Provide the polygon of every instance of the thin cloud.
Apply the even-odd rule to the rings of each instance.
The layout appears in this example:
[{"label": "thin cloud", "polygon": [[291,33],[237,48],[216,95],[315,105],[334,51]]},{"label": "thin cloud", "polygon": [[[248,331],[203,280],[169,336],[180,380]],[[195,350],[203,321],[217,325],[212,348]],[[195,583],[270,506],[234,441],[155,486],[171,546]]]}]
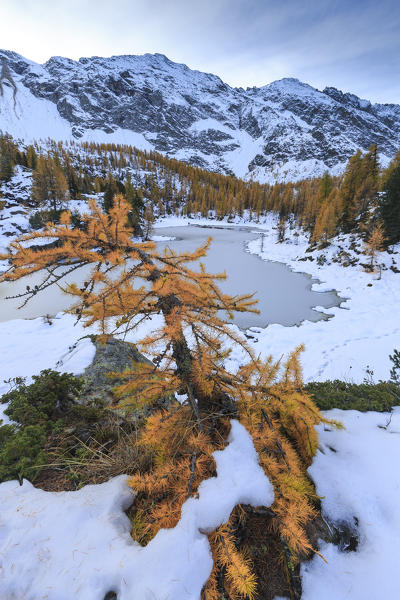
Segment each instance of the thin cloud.
[{"label": "thin cloud", "polygon": [[368,0],[280,0],[208,0],[188,2],[183,0],[149,0],[145,2],[136,0],[75,0],[52,2],[41,0],[0,0],[1,46],[18,52],[33,60],[43,62],[53,55],[61,55],[76,59],[82,56],[161,52],[173,60],[185,63],[192,68],[215,73],[232,86],[264,85],[275,79],[293,75],[319,88],[331,85],[374,100],[400,102],[400,43],[400,6],[393,0],[383,0],[379,3]]}]

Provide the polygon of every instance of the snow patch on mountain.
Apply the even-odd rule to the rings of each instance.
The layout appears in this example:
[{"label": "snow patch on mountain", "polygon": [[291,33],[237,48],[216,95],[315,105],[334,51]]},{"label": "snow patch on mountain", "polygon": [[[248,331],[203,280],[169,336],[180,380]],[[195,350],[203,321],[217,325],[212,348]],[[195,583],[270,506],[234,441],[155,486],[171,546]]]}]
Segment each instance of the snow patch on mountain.
[{"label": "snow patch on mountain", "polygon": [[16,104],[14,108],[12,87],[4,85],[4,94],[0,96],[0,131],[4,133],[10,133],[14,137],[30,143],[37,139],[45,139],[49,137],[58,140],[70,139],[71,135],[71,125],[64,119],[60,115],[55,104],[51,103],[44,99],[35,97],[20,81],[19,79],[15,78],[17,87]]},{"label": "snow patch on mountain", "polygon": [[373,142],[378,144],[386,162],[393,157],[400,146],[400,105],[376,105],[330,87],[320,91],[296,79],[286,78],[258,88],[232,88],[215,75],[192,70],[185,65],[174,63],[163,55],[123,56],[82,58],[77,61],[61,57],[53,57],[43,65],[38,65],[13,52],[0,50],[0,57],[17,88],[15,110],[12,83],[3,80],[4,95],[0,97],[0,130],[26,141],[51,137],[58,140],[75,138],[86,141],[123,143],[134,145],[143,150],[154,150],[205,168],[263,182],[318,176],[327,170],[335,174],[341,172],[349,157],[359,148],[366,150]]}]

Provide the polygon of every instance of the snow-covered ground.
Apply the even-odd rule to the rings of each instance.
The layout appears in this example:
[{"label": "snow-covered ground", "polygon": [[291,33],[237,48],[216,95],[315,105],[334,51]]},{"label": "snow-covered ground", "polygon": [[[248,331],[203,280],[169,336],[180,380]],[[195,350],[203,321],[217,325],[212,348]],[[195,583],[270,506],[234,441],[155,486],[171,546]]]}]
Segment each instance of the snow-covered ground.
[{"label": "snow-covered ground", "polygon": [[[300,327],[286,328],[279,325],[273,325],[257,333],[256,350],[262,353],[269,352],[279,355],[304,342],[306,347],[302,360],[307,381],[314,380],[341,379],[360,383],[366,375],[367,368],[373,371],[375,379],[388,379],[391,364],[389,358],[395,348],[400,347],[400,323],[397,317],[400,300],[400,275],[389,269],[393,258],[398,269],[400,265],[400,249],[398,245],[395,256],[380,252],[378,260],[387,267],[380,280],[377,274],[368,273],[359,265],[345,267],[331,260],[340,251],[339,246],[354,256],[350,248],[350,236],[344,236],[333,245],[318,254],[324,254],[328,261],[323,265],[318,265],[314,252],[314,261],[298,261],[306,255],[307,242],[302,235],[297,243],[275,244],[276,233],[268,230],[263,239],[249,243],[249,251],[257,254],[266,259],[286,262],[293,270],[307,272],[322,282],[313,284],[313,289],[317,291],[336,289],[341,297],[346,299],[340,306],[328,309],[316,308],[334,316],[329,321],[303,322]],[[362,255],[362,262],[368,263],[368,257]]]},{"label": "snow-covered ground", "polygon": [[28,378],[46,368],[55,369],[76,374],[82,373],[86,366],[90,364],[94,356],[94,346],[87,337],[77,343],[78,339],[88,333],[81,325],[75,323],[75,319],[69,315],[60,315],[50,321],[42,318],[24,320],[18,319],[0,324],[0,395],[8,391],[8,385],[4,383],[4,380],[20,376]]},{"label": "snow-covered ground", "polygon": [[[239,422],[233,421],[228,448],[215,454],[218,476],[201,483],[199,499],[192,498],[185,503],[180,521],[174,529],[161,531],[146,548],[142,548],[130,539],[130,523],[124,512],[133,500],[133,493],[126,484],[126,477],[120,476],[98,486],[87,486],[76,492],[49,493],[36,489],[27,481],[21,486],[15,481],[0,484],[0,597],[4,600],[68,600],[72,597],[82,600],[102,600],[108,591],[117,592],[119,600],[166,600],[199,600],[201,587],[209,576],[212,564],[208,541],[204,534],[226,520],[237,502],[268,505],[274,500],[271,485],[260,468],[250,436]],[[335,430],[322,425],[319,429],[321,448],[309,470],[322,501],[324,515],[334,522],[347,522],[354,527],[360,540],[357,552],[344,552],[329,543],[321,546],[328,565],[318,556],[302,566],[303,600],[395,600],[397,596],[396,572],[398,560],[400,532],[400,475],[389,459],[400,456],[400,410],[390,414],[334,410],[325,414],[329,417],[341,420],[347,429]]]},{"label": "snow-covered ground", "polygon": [[[354,251],[349,250],[350,240],[348,235],[323,251],[327,260],[323,266],[317,264],[315,252],[313,261],[298,260],[310,255],[306,251],[308,245],[305,236],[288,232],[289,239],[283,244],[276,243],[275,221],[269,217],[264,223],[257,223],[257,230],[263,230],[263,236],[249,243],[249,251],[268,259],[288,263],[293,270],[309,273],[322,282],[313,284],[313,289],[322,291],[336,289],[344,300],[341,306],[328,309],[317,307],[319,311],[334,315],[330,320],[314,322],[306,321],[299,326],[290,327],[274,324],[263,329],[255,328],[249,331],[255,351],[264,355],[272,354],[275,358],[286,354],[303,342],[306,348],[302,361],[306,381],[338,378],[358,382],[364,379],[367,367],[374,372],[375,379],[388,379],[391,365],[389,358],[395,348],[400,348],[400,324],[397,314],[400,303],[400,275],[387,268],[379,281],[377,274],[366,273],[360,265],[345,267],[331,260],[342,247],[355,257]],[[17,376],[30,376],[45,368],[53,368],[60,359],[81,336],[95,332],[75,325],[72,316],[59,314],[51,326],[43,319],[17,320],[0,323],[0,394],[7,390],[2,381]],[[213,220],[170,217],[157,223],[157,228],[190,224],[216,225]],[[400,268],[400,247],[397,246],[394,254],[379,253],[379,261],[388,267],[394,262]],[[243,360],[241,354],[234,351],[232,355],[233,362]],[[130,342],[141,338],[142,330],[130,338]],[[361,254],[361,259],[366,262],[368,258]],[[247,224],[238,220],[237,224]],[[147,328],[153,326],[148,321]]]},{"label": "snow-covered ground", "polygon": [[32,182],[32,171],[17,165],[13,176],[9,183],[0,182],[0,253],[5,252],[8,245],[12,239],[29,229],[29,210],[26,205],[29,200],[30,191]]},{"label": "snow-covered ground", "polygon": [[[252,225],[264,233],[259,239],[249,242],[248,251],[263,258],[288,264],[294,271],[308,273],[320,281],[313,284],[312,289],[316,291],[336,290],[343,299],[341,306],[327,309],[316,307],[318,311],[334,316],[329,320],[316,322],[304,321],[300,326],[288,327],[277,324],[270,325],[266,328],[252,328],[254,350],[264,356],[270,354],[276,357],[286,354],[303,342],[306,348],[302,361],[306,381],[322,381],[335,378],[362,383],[368,369],[373,370],[375,379],[388,379],[391,366],[389,356],[395,348],[400,348],[400,322],[397,315],[400,304],[400,274],[391,270],[390,265],[400,269],[400,244],[393,248],[393,254],[379,253],[376,260],[385,267],[380,280],[377,273],[367,273],[360,264],[346,267],[333,261],[341,251],[348,252],[349,256],[366,264],[370,258],[351,249],[352,235],[338,236],[328,248],[311,253],[306,252],[309,245],[307,237],[297,230],[287,231],[285,243],[277,243],[276,219],[269,215],[258,223],[250,222],[237,218],[229,225]],[[215,225],[215,220],[169,217],[157,223],[157,228],[190,224]],[[326,260],[324,264],[318,264],[317,258],[323,254]],[[355,240],[358,251],[362,249],[362,242]],[[305,257],[313,257],[312,261]]]},{"label": "snow-covered ground", "polygon": [[270,506],[274,498],[272,486],[258,463],[258,457],[249,434],[238,421],[231,421],[232,426],[227,447],[214,453],[217,475],[201,483],[198,498],[190,498],[184,503],[180,521],[174,529],[161,530],[144,549],[130,538],[130,521],[124,513],[133,500],[132,490],[128,487],[124,476],[117,477],[101,485],[89,486],[75,492],[51,493],[36,489],[26,480],[21,487],[16,480],[0,484],[0,596],[2,600],[42,599],[53,600],[103,600],[107,592],[114,591],[120,600],[167,600],[198,600],[203,586],[211,573],[212,557],[206,534],[227,521],[235,505],[241,503],[257,506]]},{"label": "snow-covered ground", "polygon": [[[251,441],[243,428],[234,423],[230,444],[218,457],[218,478],[204,482],[199,500],[190,500],[178,527],[161,533],[144,550],[137,547],[129,537],[129,522],[122,512],[133,499],[123,476],[100,486],[89,486],[79,491],[54,494],[37,490],[27,482],[21,487],[15,482],[0,483],[0,598],[5,600],[26,599],[62,600],[73,595],[83,600],[103,600],[105,592],[113,590],[119,593],[119,600],[131,598],[159,600],[172,596],[175,600],[198,599],[200,588],[210,573],[211,562],[207,539],[198,529],[208,529],[225,520],[235,502],[271,503],[272,497],[268,481],[261,476]],[[395,568],[397,564],[400,533],[400,479],[395,467],[400,456],[400,412],[397,408],[391,417],[387,414],[329,411],[328,416],[342,421],[346,429],[338,431],[320,427],[321,448],[310,470],[323,504],[323,512],[333,521],[357,522],[360,540],[357,552],[345,553],[326,543],[321,549],[329,564],[316,557],[302,568],[304,600],[371,600],[396,598]],[[350,250],[351,238],[344,235],[323,252],[327,261],[320,266],[315,259],[322,251],[307,253],[307,239],[291,230],[285,243],[277,245],[274,219],[268,218],[262,223],[251,223],[237,219],[235,223],[263,230],[263,236],[249,243],[249,250],[263,258],[287,263],[295,270],[309,273],[323,282],[313,285],[316,290],[336,289],[346,299],[340,308],[328,309],[333,318],[315,323],[305,322],[299,327],[271,326],[250,331],[255,351],[277,357],[304,342],[306,346],[303,362],[306,380],[337,378],[362,381],[367,365],[377,378],[388,379],[390,365],[388,355],[400,347],[400,326],[397,315],[400,298],[400,276],[389,269],[392,264],[399,268],[400,247],[394,248],[394,254],[380,253],[379,262],[385,265],[380,280],[376,274],[366,273],[359,264],[346,267],[333,261],[338,252],[345,249],[351,257],[367,262],[366,257]],[[72,315],[59,315],[50,323],[43,319],[17,320],[0,323],[0,395],[9,389],[2,381],[17,376],[30,377],[46,367],[79,374],[91,362],[95,348],[88,338],[78,339],[92,331],[75,324]],[[170,218],[156,225],[165,227],[197,223],[215,225],[216,221]],[[233,351],[232,368],[242,360],[241,353]],[[157,323],[149,321],[144,327],[153,328]],[[314,261],[298,260],[313,255]],[[143,329],[132,339],[137,339],[145,333]]]},{"label": "snow-covered ground", "polygon": [[347,522],[354,527],[357,522],[359,544],[356,552],[343,552],[331,544],[322,544],[321,551],[328,563],[323,562],[318,556],[302,567],[303,595],[301,600],[394,600],[399,597],[398,568],[400,545],[400,471],[397,466],[400,455],[400,410],[398,407],[391,415],[384,413],[333,410],[328,412],[327,416],[341,421],[345,425],[345,430],[336,430],[319,425],[320,449],[309,471],[315,483],[318,495],[322,496],[323,513],[334,522]]}]

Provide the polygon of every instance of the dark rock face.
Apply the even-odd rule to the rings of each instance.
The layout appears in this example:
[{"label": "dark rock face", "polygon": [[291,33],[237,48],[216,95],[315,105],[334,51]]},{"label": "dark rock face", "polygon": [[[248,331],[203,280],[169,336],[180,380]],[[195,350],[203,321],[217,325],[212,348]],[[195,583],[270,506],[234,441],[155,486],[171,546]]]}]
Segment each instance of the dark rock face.
[{"label": "dark rock face", "polygon": [[[378,143],[385,161],[389,160],[400,147],[400,105],[375,104],[331,87],[322,92],[295,79],[283,79],[259,88],[232,88],[213,75],[190,70],[187,66],[171,62],[164,55],[123,56],[82,58],[78,61],[55,56],[43,65],[37,65],[13,52],[0,51],[0,56],[18,89],[24,86],[37,99],[45,100],[57,107],[58,114],[70,125],[70,137],[108,141],[107,134],[143,147],[150,148],[214,170],[233,173],[241,177],[250,176],[261,181],[318,175],[327,169],[339,173],[348,159],[359,148],[366,150],[373,143]],[[3,123],[0,104],[0,129],[12,131],[12,124]],[[30,135],[28,122],[26,136]]]}]

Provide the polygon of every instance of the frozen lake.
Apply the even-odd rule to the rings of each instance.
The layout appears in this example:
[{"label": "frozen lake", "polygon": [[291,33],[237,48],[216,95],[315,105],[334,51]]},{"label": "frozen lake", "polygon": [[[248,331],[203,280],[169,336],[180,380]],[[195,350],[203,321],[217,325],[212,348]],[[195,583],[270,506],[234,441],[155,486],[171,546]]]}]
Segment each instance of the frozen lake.
[{"label": "frozen lake", "polygon": [[[314,280],[308,275],[293,272],[284,264],[263,260],[245,251],[246,242],[262,235],[249,228],[238,228],[185,226],[155,229],[154,235],[176,237],[174,241],[158,242],[159,247],[169,246],[176,251],[192,251],[211,236],[213,240],[208,254],[202,261],[210,273],[220,273],[226,271],[227,280],[220,282],[221,288],[230,295],[253,293],[258,301],[259,315],[250,313],[238,313],[233,321],[243,329],[253,326],[262,327],[272,323],[278,323],[288,326],[299,324],[304,320],[316,321],[327,318],[325,314],[314,310],[313,307],[320,306],[327,308],[340,305],[340,299],[335,292],[317,292],[310,290]],[[33,318],[45,315],[53,315],[71,306],[71,298],[54,286],[30,301],[26,307],[18,310],[21,300],[5,300],[5,297],[23,292],[28,284],[32,287],[38,280],[38,274],[11,284],[7,283],[0,284],[0,322],[18,318]],[[71,276],[69,281],[83,282],[86,276],[82,271]]]},{"label": "frozen lake", "polygon": [[202,261],[210,273],[226,272],[227,280],[218,283],[223,290],[231,295],[253,293],[258,301],[256,308],[261,311],[259,315],[250,313],[238,313],[233,321],[242,328],[254,326],[263,327],[272,323],[278,323],[288,326],[299,324],[304,320],[316,321],[327,318],[326,314],[313,310],[313,307],[320,306],[327,308],[339,305],[341,300],[335,292],[317,292],[310,290],[314,279],[308,275],[291,271],[289,267],[281,263],[266,261],[245,251],[247,241],[260,237],[261,232],[256,233],[254,228],[237,227],[233,228],[221,227],[187,226],[155,229],[155,235],[176,237],[176,240],[159,243],[162,248],[167,245],[177,252],[194,250],[209,237],[213,238],[208,254]]}]

